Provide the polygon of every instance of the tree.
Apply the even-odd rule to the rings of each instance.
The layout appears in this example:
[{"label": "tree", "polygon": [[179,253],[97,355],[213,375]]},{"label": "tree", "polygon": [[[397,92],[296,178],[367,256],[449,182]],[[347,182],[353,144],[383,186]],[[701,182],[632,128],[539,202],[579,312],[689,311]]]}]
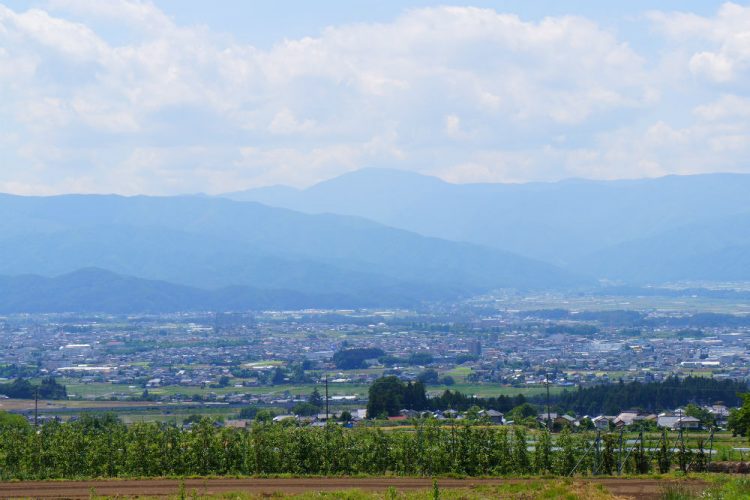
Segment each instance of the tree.
[{"label": "tree", "polygon": [[455,380],[452,376],[448,375],[446,375],[440,379],[439,383],[446,386],[451,386],[455,384]]},{"label": "tree", "polygon": [[659,449],[657,453],[657,460],[659,471],[660,473],[664,474],[669,472],[671,468],[671,453],[670,448],[667,437],[666,428],[662,432],[662,436],[660,442]]},{"label": "tree", "polygon": [[251,419],[255,418],[259,410],[257,406],[251,405],[241,409],[239,413],[239,419]]},{"label": "tree", "polygon": [[257,411],[255,417],[255,421],[263,423],[272,421],[274,417],[274,413],[270,410],[266,409],[261,409]]},{"label": "tree", "polygon": [[382,414],[393,416],[398,414],[403,405],[403,400],[404,386],[403,382],[394,376],[387,376],[375,380],[369,389],[367,411],[369,418],[373,418]]},{"label": "tree", "polygon": [[286,375],[284,371],[281,367],[276,367],[275,369],[272,377],[272,381],[271,381],[273,385],[280,385],[285,383],[286,379]]},{"label": "tree", "polygon": [[421,382],[425,384],[438,384],[439,376],[437,371],[431,368],[426,370],[425,370],[418,375],[417,379]]},{"label": "tree", "polygon": [[526,432],[524,428],[517,425],[514,429],[513,462],[515,471],[520,474],[527,474],[530,470],[530,462],[528,454],[527,445]]},{"label": "tree", "polygon": [[292,411],[295,415],[304,416],[313,416],[318,414],[320,408],[308,402],[299,403],[293,407]]},{"label": "tree", "polygon": [[595,426],[593,422],[590,418],[587,417],[580,420],[579,430],[594,430]]},{"label": "tree", "polygon": [[734,435],[747,436],[750,428],[750,393],[741,394],[743,402],[742,406],[739,408],[731,411],[728,420],[728,428]]},{"label": "tree", "polygon": [[343,410],[345,411],[342,411],[338,419],[342,422],[350,422],[354,419],[352,415],[348,410]]},{"label": "tree", "polygon": [[604,447],[602,455],[602,466],[601,472],[607,475],[612,475],[615,468],[615,437],[611,434],[605,434],[603,438],[604,443]]},{"label": "tree", "polygon": [[509,412],[507,413],[506,418],[509,420],[517,421],[521,421],[529,417],[536,417],[537,411],[534,406],[528,403],[524,403],[514,408]]},{"label": "tree", "polygon": [[0,428],[8,426],[18,426],[25,427],[29,425],[27,421],[23,416],[6,412],[7,411],[0,411]]},{"label": "tree", "polygon": [[323,407],[325,403],[320,393],[316,387],[308,398],[307,402],[312,405],[319,409]]},{"label": "tree", "polygon": [[183,424],[195,424],[199,423],[202,419],[202,416],[197,414],[191,414],[183,420]]},{"label": "tree", "polygon": [[418,352],[410,355],[409,360],[408,358],[408,363],[412,365],[427,365],[432,364],[434,360],[433,356],[429,353],[425,352]]},{"label": "tree", "polygon": [[707,468],[707,458],[704,447],[704,439],[699,439],[697,444],[698,446],[698,450],[693,461],[692,470],[696,472],[705,472]]},{"label": "tree", "polygon": [[481,414],[480,416],[481,408],[478,406],[474,405],[467,410],[465,414],[465,418],[470,421],[476,421],[481,419]]},{"label": "tree", "polygon": [[39,389],[39,397],[46,399],[67,399],[67,394],[66,387],[58,383],[54,377],[49,377],[42,379]]},{"label": "tree", "polygon": [[364,368],[366,367],[366,360],[379,358],[385,355],[385,353],[382,349],[376,348],[355,348],[351,349],[345,349],[334,353],[333,361],[337,368],[344,370]]},{"label": "tree", "polygon": [[542,474],[551,471],[552,467],[552,443],[549,431],[545,429],[538,435],[533,454],[533,465],[536,472]]},{"label": "tree", "polygon": [[692,402],[686,406],[685,411],[685,415],[696,418],[700,421],[702,426],[707,427],[712,427],[715,423],[715,417],[709,411],[694,404]]}]

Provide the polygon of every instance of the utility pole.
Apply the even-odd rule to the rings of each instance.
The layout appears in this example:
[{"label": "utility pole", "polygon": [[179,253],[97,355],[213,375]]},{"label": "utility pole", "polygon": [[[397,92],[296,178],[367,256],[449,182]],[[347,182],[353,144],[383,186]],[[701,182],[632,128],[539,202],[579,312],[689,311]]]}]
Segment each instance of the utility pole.
[{"label": "utility pole", "polygon": [[595,463],[593,473],[593,475],[597,475],[601,467],[601,451],[600,446],[601,438],[601,434],[599,430],[597,430],[595,442]]},{"label": "utility pole", "polygon": [[325,398],[326,418],[326,422],[328,422],[329,418],[329,402],[328,381],[328,374],[326,371],[325,382]]},{"label": "utility pole", "polygon": [[39,391],[39,387],[36,387],[35,392],[35,402],[34,421],[34,425],[36,429],[38,426],[38,403]]},{"label": "utility pole", "polygon": [[549,373],[545,371],[546,398],[547,414],[547,427],[550,433],[552,429],[551,422],[550,403],[549,380]]}]

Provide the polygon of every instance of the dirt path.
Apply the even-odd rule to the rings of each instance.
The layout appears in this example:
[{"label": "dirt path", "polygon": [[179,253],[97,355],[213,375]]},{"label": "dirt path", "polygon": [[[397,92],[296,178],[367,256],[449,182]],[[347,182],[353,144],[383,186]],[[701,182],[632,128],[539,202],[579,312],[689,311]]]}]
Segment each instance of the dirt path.
[{"label": "dirt path", "polygon": [[[299,493],[313,491],[358,489],[370,491],[384,490],[391,486],[399,490],[418,490],[431,488],[433,480],[418,478],[301,478],[297,479],[193,479],[184,481],[188,494],[194,490],[200,495],[241,492],[259,495],[277,492],[288,493]],[[153,480],[123,480],[40,482],[0,482],[0,498],[53,498],[88,499],[91,494],[111,496],[165,496],[178,494],[181,481],[157,479]],[[666,481],[650,479],[614,479],[587,479],[583,481],[601,484],[612,493],[621,497],[643,499],[658,499]],[[535,481],[520,479],[438,479],[440,488],[469,488],[480,485],[495,485],[505,483],[519,483]],[[705,484],[698,481],[682,481],[691,488],[700,492]]]}]

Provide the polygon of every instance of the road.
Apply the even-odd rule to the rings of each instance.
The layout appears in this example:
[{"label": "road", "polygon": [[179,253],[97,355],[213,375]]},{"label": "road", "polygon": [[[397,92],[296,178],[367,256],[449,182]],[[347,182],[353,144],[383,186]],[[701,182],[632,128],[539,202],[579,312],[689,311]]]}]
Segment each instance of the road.
[{"label": "road", "polygon": [[[425,490],[432,487],[432,480],[428,478],[338,478],[257,479],[253,478],[243,479],[228,478],[210,479],[191,479],[184,481],[188,495],[194,490],[200,495],[207,495],[234,492],[241,492],[258,495],[270,495],[276,492],[291,494],[315,491],[329,491],[355,489],[370,491],[384,490],[391,486],[401,491],[412,490]],[[155,497],[179,494],[180,480],[155,479],[151,480],[110,480],[49,482],[39,481],[17,482],[0,482],[0,498],[52,498],[89,499],[91,494],[111,496],[150,496]],[[582,480],[601,484],[610,492],[622,498],[658,499],[667,480],[603,478]],[[523,479],[458,479],[447,478],[437,480],[440,488],[469,488],[481,485],[495,485],[509,482],[518,483],[534,481]],[[701,492],[706,485],[699,481],[683,481],[688,487],[697,492]]]}]

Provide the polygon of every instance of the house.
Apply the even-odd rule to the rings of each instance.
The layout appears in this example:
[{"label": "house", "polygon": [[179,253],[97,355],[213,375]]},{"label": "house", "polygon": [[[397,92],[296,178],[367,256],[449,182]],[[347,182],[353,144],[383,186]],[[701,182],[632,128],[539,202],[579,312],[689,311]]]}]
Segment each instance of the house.
[{"label": "house", "polygon": [[479,416],[485,417],[492,423],[498,425],[503,425],[503,420],[504,414],[500,412],[495,410],[490,409],[488,410],[483,410],[479,412]]},{"label": "house", "polygon": [[608,430],[611,421],[609,417],[604,416],[600,415],[591,419],[594,426],[597,430]]},{"label": "house", "polygon": [[410,409],[404,409],[400,410],[399,414],[407,418],[417,418],[420,416],[420,412]]},{"label": "house", "polygon": [[356,409],[352,414],[354,420],[356,421],[365,420],[367,417],[367,410],[365,409]]},{"label": "house", "polygon": [[616,416],[613,422],[617,427],[629,426],[636,422],[645,418],[646,417],[642,415],[636,411],[625,411]]},{"label": "house", "polygon": [[561,429],[565,427],[569,427],[578,426],[579,424],[577,419],[568,415],[560,414],[552,419],[553,428]]},{"label": "house", "polygon": [[231,419],[224,422],[224,426],[227,428],[245,428],[249,425],[251,421],[246,419],[242,419],[232,420]]},{"label": "house", "polygon": [[657,425],[660,427],[674,430],[685,429],[698,429],[702,426],[700,420],[694,417],[678,415],[667,415],[661,414],[657,420]]},{"label": "house", "polygon": [[711,415],[715,418],[717,424],[722,425],[726,424],[729,416],[729,409],[724,405],[713,405],[706,408]]}]

